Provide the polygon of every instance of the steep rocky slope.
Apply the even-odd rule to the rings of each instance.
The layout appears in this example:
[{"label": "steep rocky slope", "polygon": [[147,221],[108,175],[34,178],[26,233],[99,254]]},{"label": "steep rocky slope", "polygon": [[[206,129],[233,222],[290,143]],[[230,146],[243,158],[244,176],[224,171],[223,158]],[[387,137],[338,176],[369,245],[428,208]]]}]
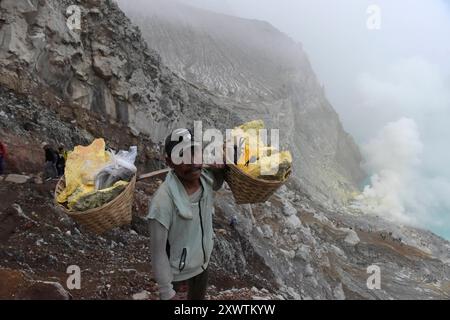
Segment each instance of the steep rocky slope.
[{"label": "steep rocky slope", "polygon": [[244,119],[263,118],[269,128],[279,128],[283,144],[293,150],[295,163],[294,168],[295,176],[307,192],[322,203],[333,202],[340,204],[344,203],[356,193],[364,175],[360,167],[361,158],[358,149],[353,140],[344,130],[337,115],[328,101],[312,69],[307,56],[301,46],[266,22],[239,18],[211,12],[186,5],[174,0],[139,0],[129,1],[118,1],[125,11],[140,28],[150,47],[155,49],[161,55],[163,62],[180,76],[219,95],[228,108]]},{"label": "steep rocky slope", "polygon": [[133,26],[113,1],[90,0],[80,2],[81,18],[81,30],[70,31],[66,24],[69,17],[65,12],[73,1],[21,1],[5,0],[0,3],[1,25],[1,38],[0,65],[2,72],[1,83],[15,91],[39,98],[47,104],[63,111],[66,105],[79,107],[104,115],[106,127],[111,123],[121,123],[129,127],[136,135],[140,132],[151,136],[155,142],[159,142],[173,128],[190,123],[195,119],[202,119],[206,125],[221,123],[223,127],[230,124],[231,115],[226,109],[213,102],[213,96],[180,79],[161,63],[159,56],[150,50],[140,36],[140,31]]},{"label": "steep rocky slope", "polygon": [[[152,279],[148,232],[144,216],[151,196],[161,181],[151,180],[138,184],[132,225],[114,230],[100,237],[89,233],[55,208],[51,201],[55,182],[42,183],[38,176],[43,161],[39,144],[44,140],[54,144],[64,142],[69,148],[102,135],[114,149],[136,144],[140,151],[138,165],[140,172],[161,166],[159,142],[164,132],[191,119],[200,119],[223,128],[242,120],[232,108],[236,102],[212,94],[172,73],[145,44],[138,31],[112,1],[83,0],[78,2],[82,8],[83,20],[81,32],[71,32],[65,24],[65,10],[71,2],[52,0],[3,0],[0,4],[0,135],[9,147],[8,173],[22,173],[31,177],[23,185],[11,176],[0,178],[0,298],[28,298],[57,294],[61,297],[68,297],[66,283],[68,265],[78,264],[82,271],[82,289],[68,291],[74,299],[93,298],[156,299],[156,287]],[[235,205],[228,187],[218,193],[215,220],[216,244],[211,263],[211,287],[208,293],[210,298],[333,299],[450,298],[450,244],[428,232],[392,225],[381,220],[325,209],[294,183],[290,183],[266,203],[259,205]],[[381,290],[372,290],[367,287],[367,267],[374,264],[381,268]],[[235,214],[239,220],[236,229],[229,228],[228,222]]]}]

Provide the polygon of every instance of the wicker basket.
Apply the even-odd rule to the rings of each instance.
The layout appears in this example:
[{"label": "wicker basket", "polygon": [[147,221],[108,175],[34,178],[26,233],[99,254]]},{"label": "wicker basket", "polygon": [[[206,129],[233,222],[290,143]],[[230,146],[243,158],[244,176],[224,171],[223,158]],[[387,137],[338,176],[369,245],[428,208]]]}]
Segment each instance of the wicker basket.
[{"label": "wicker basket", "polygon": [[58,207],[77,222],[85,227],[90,231],[99,234],[123,225],[130,224],[132,219],[132,207],[134,198],[134,194],[136,179],[136,175],[130,182],[122,193],[111,201],[100,207],[81,212],[72,212],[62,205],[58,203],[56,199],[65,187],[65,181],[64,177],[61,178],[56,187],[55,194],[55,202]]},{"label": "wicker basket", "polygon": [[237,204],[263,203],[268,200],[273,193],[285,183],[291,172],[288,173],[283,181],[272,181],[255,178],[247,174],[241,170],[234,164],[228,164],[225,175],[225,179],[230,187]]}]

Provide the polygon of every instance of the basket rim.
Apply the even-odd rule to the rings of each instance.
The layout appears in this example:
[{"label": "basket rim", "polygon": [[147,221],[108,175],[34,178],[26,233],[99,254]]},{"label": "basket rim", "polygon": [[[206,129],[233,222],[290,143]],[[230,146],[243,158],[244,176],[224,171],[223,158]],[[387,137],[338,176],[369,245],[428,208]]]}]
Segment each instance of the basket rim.
[{"label": "basket rim", "polygon": [[104,204],[100,207],[94,208],[84,211],[70,211],[64,206],[57,201],[57,197],[58,195],[57,191],[58,187],[64,180],[65,183],[65,176],[62,176],[58,182],[55,189],[54,200],[55,203],[57,207],[61,208],[67,215],[71,216],[75,216],[86,215],[88,214],[97,212],[112,204],[113,204],[118,201],[118,200],[122,195],[130,190],[134,185],[136,181],[136,173],[134,176],[128,184],[126,188],[116,197],[111,201]]},{"label": "basket rim", "polygon": [[274,186],[278,185],[283,184],[288,180],[292,173],[292,170],[291,172],[285,180],[279,181],[267,180],[254,177],[243,171],[236,165],[234,163],[230,163],[226,165],[233,169],[238,171],[239,173],[243,175],[250,180],[252,180],[259,183],[269,184]]}]

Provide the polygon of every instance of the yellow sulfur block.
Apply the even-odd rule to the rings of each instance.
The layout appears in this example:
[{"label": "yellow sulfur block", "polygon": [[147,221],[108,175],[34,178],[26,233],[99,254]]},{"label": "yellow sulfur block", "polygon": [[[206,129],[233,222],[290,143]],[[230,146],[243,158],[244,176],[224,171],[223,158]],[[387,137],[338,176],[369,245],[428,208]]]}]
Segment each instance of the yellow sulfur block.
[{"label": "yellow sulfur block", "polygon": [[275,153],[269,156],[263,157],[257,161],[246,166],[240,166],[241,169],[248,174],[256,178],[264,179],[269,180],[279,180],[281,181],[285,179],[287,174],[290,172],[292,164],[292,157],[290,151],[284,151],[279,153]]},{"label": "yellow sulfur block", "polygon": [[84,194],[91,192],[94,187],[94,180],[97,172],[110,162],[110,156],[105,150],[105,143],[104,139],[95,139],[90,146],[76,146],[73,151],[69,155],[66,163],[65,174],[66,188],[58,195],[57,200],[60,203],[64,203],[76,192],[77,197],[80,197]]}]

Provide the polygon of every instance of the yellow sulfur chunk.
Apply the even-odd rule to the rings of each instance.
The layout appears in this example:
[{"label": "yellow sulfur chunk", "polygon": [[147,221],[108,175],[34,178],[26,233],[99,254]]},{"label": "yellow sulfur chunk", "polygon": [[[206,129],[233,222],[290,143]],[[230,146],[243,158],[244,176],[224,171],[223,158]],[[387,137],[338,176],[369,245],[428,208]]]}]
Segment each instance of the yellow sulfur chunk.
[{"label": "yellow sulfur chunk", "polygon": [[85,189],[84,192],[79,194],[75,197],[70,197],[68,203],[68,208],[71,210],[80,211],[84,211],[93,208],[97,208],[109,202],[119,195],[126,187],[130,183],[125,181],[118,181],[111,187],[96,191],[92,188]]},{"label": "yellow sulfur chunk", "polygon": [[247,166],[239,166],[242,170],[253,177],[268,180],[278,180],[282,181],[286,179],[289,174],[291,170],[292,162],[292,157],[290,151],[284,151],[279,153],[275,153],[269,156],[263,157],[254,163],[251,163]]},{"label": "yellow sulfur chunk", "polygon": [[60,203],[65,203],[69,197],[74,196],[78,198],[85,194],[93,191],[95,174],[110,161],[110,156],[105,150],[105,141],[102,139],[95,139],[91,145],[87,146],[76,146],[73,152],[69,153],[66,165],[65,172],[66,188],[58,195],[57,200]]},{"label": "yellow sulfur chunk", "polygon": [[[283,181],[287,179],[291,172],[292,162],[292,154],[288,151],[284,151],[280,152],[273,147],[264,145],[259,138],[258,130],[264,129],[264,122],[261,120],[253,120],[233,129],[232,133],[234,137],[237,137],[240,154],[237,164],[238,168],[248,174],[256,178],[267,180],[276,180]],[[259,156],[264,155],[263,158]]]},{"label": "yellow sulfur chunk", "polygon": [[270,150],[269,154],[275,148],[267,147],[261,142],[259,138],[259,130],[264,129],[264,122],[261,120],[255,120],[246,123],[238,127],[234,128],[232,132],[233,136],[239,138],[238,144],[240,148],[240,157],[238,160],[238,164],[243,165],[247,164],[249,161],[254,162],[259,156],[261,152],[257,149]]},{"label": "yellow sulfur chunk", "polygon": [[261,129],[264,129],[265,125],[263,121],[264,120],[255,120],[246,123],[240,126],[235,128],[235,130],[238,129],[240,129],[244,131],[245,132],[252,129],[257,131]]}]

